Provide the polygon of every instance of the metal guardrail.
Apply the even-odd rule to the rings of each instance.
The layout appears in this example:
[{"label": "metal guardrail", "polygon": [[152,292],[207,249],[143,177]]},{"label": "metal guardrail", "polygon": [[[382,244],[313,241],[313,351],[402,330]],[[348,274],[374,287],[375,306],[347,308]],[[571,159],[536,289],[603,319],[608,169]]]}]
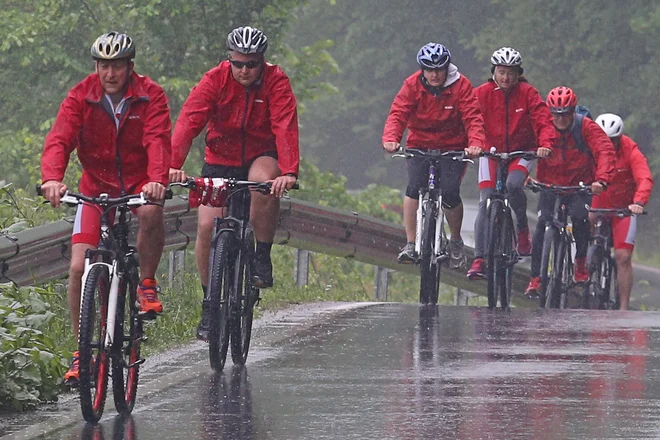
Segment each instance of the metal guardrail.
[{"label": "metal guardrail", "polygon": [[[358,261],[381,267],[416,274],[420,273],[416,266],[396,264],[396,255],[405,242],[404,227],[373,218],[295,199],[282,199],[280,221],[276,236],[276,244],[285,245]],[[72,224],[64,219],[47,225],[23,231],[11,236],[0,236],[0,273],[5,281],[10,280],[19,285],[40,284],[67,276]],[[184,247],[195,240],[197,212],[189,210],[187,200],[175,199],[166,204],[165,211],[166,249],[171,250]],[[487,292],[484,281],[476,282],[467,280],[464,270],[459,271],[443,268],[441,282],[483,295]],[[533,305],[520,294],[524,289],[528,280],[528,271],[516,267],[514,279],[514,290],[518,293],[516,297],[518,305]],[[469,257],[473,257],[473,249],[465,247]]]}]

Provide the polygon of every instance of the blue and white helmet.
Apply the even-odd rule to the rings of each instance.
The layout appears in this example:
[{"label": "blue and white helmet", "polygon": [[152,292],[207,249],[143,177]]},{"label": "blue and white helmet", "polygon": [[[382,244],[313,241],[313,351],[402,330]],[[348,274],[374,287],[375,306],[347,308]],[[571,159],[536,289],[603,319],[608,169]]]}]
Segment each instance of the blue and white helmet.
[{"label": "blue and white helmet", "polygon": [[441,44],[431,42],[423,46],[417,53],[417,61],[421,68],[432,69],[439,69],[448,66],[451,61],[451,55],[447,48]]}]

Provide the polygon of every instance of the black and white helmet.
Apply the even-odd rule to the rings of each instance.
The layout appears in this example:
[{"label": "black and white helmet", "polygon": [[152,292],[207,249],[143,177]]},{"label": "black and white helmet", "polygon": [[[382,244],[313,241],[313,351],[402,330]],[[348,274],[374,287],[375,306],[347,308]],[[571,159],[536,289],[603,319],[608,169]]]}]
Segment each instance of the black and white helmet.
[{"label": "black and white helmet", "polygon": [[262,54],[267,50],[268,42],[266,35],[260,30],[256,28],[246,26],[244,27],[239,27],[230,32],[227,38],[227,50],[239,52],[245,54],[253,54],[255,53]]},{"label": "black and white helmet", "polygon": [[491,64],[494,66],[515,66],[520,67],[522,63],[522,57],[518,51],[510,47],[502,47],[494,52],[491,57]]},{"label": "black and white helmet", "polygon": [[610,113],[606,113],[598,116],[595,122],[602,128],[609,138],[614,138],[622,135],[624,127],[624,123],[621,117],[615,114]]},{"label": "black and white helmet", "polygon": [[127,58],[131,59],[135,57],[136,49],[133,41],[130,37],[123,33],[113,31],[99,36],[91,47],[91,54],[94,59],[101,60],[111,60]]}]

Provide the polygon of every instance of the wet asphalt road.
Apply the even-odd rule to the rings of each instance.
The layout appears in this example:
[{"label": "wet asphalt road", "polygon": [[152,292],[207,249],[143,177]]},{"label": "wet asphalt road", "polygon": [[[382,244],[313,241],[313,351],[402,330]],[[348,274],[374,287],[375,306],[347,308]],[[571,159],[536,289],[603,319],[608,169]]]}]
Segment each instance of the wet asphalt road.
[{"label": "wet asphalt road", "polygon": [[[79,422],[39,438],[46,439],[390,439],[545,439],[660,438],[660,312],[545,311],[522,309],[507,313],[469,307],[421,308],[417,305],[381,304],[322,315],[315,324],[296,331],[297,322],[277,323],[260,330],[260,334],[291,333],[273,344],[267,337],[258,336],[246,368],[231,368],[231,361],[222,376],[211,373],[202,344],[183,358],[196,364],[183,370],[178,384],[139,399],[133,417],[126,421],[114,417],[110,400],[101,425],[94,427]],[[68,411],[80,412],[74,402],[68,403]],[[170,364],[168,374],[181,367]]]}]

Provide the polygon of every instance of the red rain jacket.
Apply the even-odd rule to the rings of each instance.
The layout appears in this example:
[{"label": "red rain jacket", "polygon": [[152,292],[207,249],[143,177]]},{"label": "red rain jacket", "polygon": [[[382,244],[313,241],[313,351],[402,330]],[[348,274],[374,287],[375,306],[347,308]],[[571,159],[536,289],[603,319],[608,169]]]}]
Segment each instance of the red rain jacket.
[{"label": "red rain jacket", "polygon": [[585,117],[582,124],[582,135],[589,151],[581,151],[577,148],[570,129],[563,132],[558,132],[551,156],[537,161],[537,178],[540,182],[562,186],[573,186],[581,183],[590,184],[595,181],[603,181],[608,184],[613,181],[614,173],[615,154],[613,145],[600,126],[590,119]]},{"label": "red rain jacket", "polygon": [[384,128],[382,142],[400,142],[405,129],[409,130],[407,144],[408,148],[450,150],[461,150],[469,146],[486,147],[486,142],[482,115],[470,81],[452,65],[447,76],[460,75],[458,79],[435,96],[422,84],[421,73],[417,72],[407,78],[394,100]]},{"label": "red rain jacket", "polygon": [[141,190],[136,186],[149,182],[158,182],[164,185],[168,184],[171,149],[171,123],[167,98],[162,88],[149,78],[133,72],[125,98],[129,99],[123,110],[118,129],[97,74],[92,74],[73,87],[61,105],[54,124],[46,138],[41,163],[42,181],[62,181],[72,152],[76,149],[83,171],[78,191],[86,195],[93,196],[102,193],[118,196],[121,192],[123,180],[124,189],[129,193]]},{"label": "red rain jacket", "polygon": [[535,88],[526,82],[520,82],[514,86],[506,94],[492,79],[475,89],[475,93],[478,99],[485,123],[484,127],[489,148],[495,146],[498,152],[524,151],[535,150],[540,147],[552,148],[556,134],[551,115],[548,108]]},{"label": "red rain jacket", "polygon": [[619,148],[615,150],[616,154],[616,160],[613,180],[604,192],[594,197],[594,206],[601,208],[625,208],[629,205],[636,202],[646,206],[649,200],[653,186],[653,177],[645,157],[639,149],[637,144],[627,136],[622,135]]},{"label": "red rain jacket", "polygon": [[172,167],[178,169],[183,166],[193,141],[207,125],[205,160],[207,164],[240,167],[246,166],[248,162],[268,151],[277,151],[279,169],[284,174],[290,173],[298,175],[299,161],[299,138],[296,100],[287,75],[277,66],[266,63],[262,77],[258,83],[246,89],[232,77],[230,62],[226,60],[205,74],[197,86],[193,88],[184,105],[177,121],[173,135],[173,152]]}]

